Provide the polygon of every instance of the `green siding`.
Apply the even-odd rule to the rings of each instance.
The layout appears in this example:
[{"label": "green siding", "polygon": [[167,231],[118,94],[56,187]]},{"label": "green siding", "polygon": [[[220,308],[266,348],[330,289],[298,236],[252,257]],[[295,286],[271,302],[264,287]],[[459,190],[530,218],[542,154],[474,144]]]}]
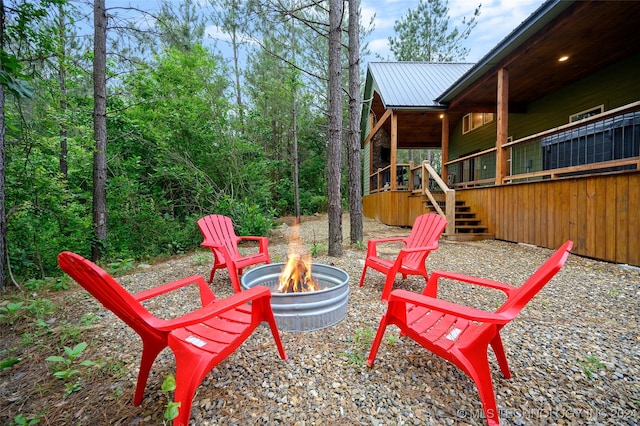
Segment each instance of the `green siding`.
[{"label": "green siding", "polygon": [[370,169],[370,161],[371,161],[369,153],[370,153],[370,143],[367,143],[361,151],[361,156],[363,164],[362,172],[363,178],[363,195],[370,195],[370,181],[369,177]]},{"label": "green siding", "polygon": [[495,146],[496,134],[496,127],[497,121],[494,115],[494,120],[482,126],[472,130],[463,136],[462,131],[462,119],[457,123],[450,140],[449,160],[453,160],[467,155],[471,153],[482,151]]},{"label": "green siding", "polygon": [[[525,114],[509,114],[509,136],[517,139],[568,123],[570,115],[603,104],[606,111],[640,100],[640,79],[637,74],[640,69],[640,54],[636,54],[589,76],[548,96],[529,104]],[[462,121],[461,119],[450,137],[450,161],[475,152],[484,150],[495,146],[496,133],[496,120],[468,133],[463,136],[461,131]]]}]

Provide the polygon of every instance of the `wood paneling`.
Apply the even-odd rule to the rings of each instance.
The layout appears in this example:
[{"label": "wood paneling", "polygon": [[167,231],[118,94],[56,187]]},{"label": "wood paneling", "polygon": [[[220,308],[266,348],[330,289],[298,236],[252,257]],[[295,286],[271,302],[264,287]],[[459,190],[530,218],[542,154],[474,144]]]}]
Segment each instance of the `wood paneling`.
[{"label": "wood paneling", "polygon": [[555,249],[568,239],[574,240],[574,254],[619,263],[640,266],[640,172],[581,177],[462,190],[456,191],[456,199],[464,201],[481,215],[478,215],[497,239],[530,244]]},{"label": "wood paneling", "polygon": [[409,191],[386,191],[382,192],[363,196],[363,216],[374,219],[391,226],[412,226],[416,217],[425,212],[424,201],[426,197],[412,195]]},{"label": "wood paneling", "polygon": [[[555,249],[568,239],[574,240],[573,253],[611,262],[640,266],[640,171],[627,173],[581,177],[460,190],[456,191],[456,198],[469,205],[497,239],[523,243]],[[388,191],[363,197],[363,214],[392,226],[411,226],[417,216],[425,212],[424,201],[426,197],[416,196],[406,191]]]}]

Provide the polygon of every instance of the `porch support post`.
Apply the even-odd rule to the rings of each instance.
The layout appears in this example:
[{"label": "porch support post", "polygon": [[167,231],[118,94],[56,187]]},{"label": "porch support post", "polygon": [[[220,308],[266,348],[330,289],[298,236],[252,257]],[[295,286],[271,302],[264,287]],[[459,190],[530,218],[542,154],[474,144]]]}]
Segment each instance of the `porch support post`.
[{"label": "porch support post", "polygon": [[509,78],[508,69],[502,68],[498,71],[497,86],[497,125],[496,156],[496,185],[501,185],[504,177],[509,173],[507,158],[507,152],[503,145],[507,143],[508,133],[508,104]]},{"label": "porch support post", "polygon": [[394,111],[392,111],[391,118],[391,139],[390,172],[390,189],[393,191],[397,190],[397,133],[397,122],[398,118]]},{"label": "porch support post", "polygon": [[441,176],[442,180],[448,185],[448,167],[446,164],[449,160],[449,121],[447,113],[443,111],[442,115],[441,146],[441,155],[442,159]]}]

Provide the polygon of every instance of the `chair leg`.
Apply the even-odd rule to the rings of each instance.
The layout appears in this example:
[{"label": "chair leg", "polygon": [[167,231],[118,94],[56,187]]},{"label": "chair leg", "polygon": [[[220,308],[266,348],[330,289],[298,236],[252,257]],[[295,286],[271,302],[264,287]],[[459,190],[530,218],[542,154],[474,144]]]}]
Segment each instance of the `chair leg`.
[{"label": "chair leg", "polygon": [[212,267],[209,280],[208,283],[211,284],[213,283],[215,273],[216,269],[215,267],[216,266]]},{"label": "chair leg", "polygon": [[227,268],[228,270],[232,285],[235,293],[239,293],[242,291],[241,289],[239,277],[238,272],[236,268],[230,265]]},{"label": "chair leg", "polygon": [[398,267],[394,267],[390,269],[387,273],[383,289],[382,294],[381,300],[387,301],[388,300],[393,287],[394,281],[395,283],[395,278],[398,272]]},{"label": "chair leg", "polygon": [[259,301],[253,301],[254,305],[251,309],[262,309],[262,319],[268,323],[275,342],[280,356],[282,360],[287,360],[288,358],[283,346],[275,318],[273,314],[272,309],[268,300],[265,300],[260,307],[256,306]]},{"label": "chair leg", "polygon": [[211,361],[209,354],[202,353],[199,356],[192,353],[183,352],[180,350],[174,350],[176,357],[176,387],[174,395],[174,401],[180,403],[178,410],[178,415],[173,422],[173,426],[188,426],[191,413],[193,398],[196,390],[203,380],[213,367],[214,365]]},{"label": "chair leg", "polygon": [[499,414],[492,382],[491,374],[486,351],[480,353],[477,352],[472,355],[473,359],[468,358],[462,361],[467,367],[469,376],[475,383],[479,393],[479,397],[482,404],[488,426],[500,426]]},{"label": "chair leg", "polygon": [[498,332],[490,343],[495,355],[501,370],[505,378],[510,379],[511,375],[508,364],[500,334]]},{"label": "chair leg", "polygon": [[366,273],[367,269],[367,266],[366,263],[363,269],[359,285],[361,287],[363,286]]},{"label": "chair leg", "polygon": [[165,342],[154,340],[143,341],[143,349],[140,364],[137,383],[133,401],[133,405],[136,406],[142,402],[150,370],[159,353],[167,346]]},{"label": "chair leg", "polygon": [[382,318],[375,337],[373,341],[372,346],[367,359],[367,364],[370,368],[373,366],[379,347],[387,327],[387,313]]}]

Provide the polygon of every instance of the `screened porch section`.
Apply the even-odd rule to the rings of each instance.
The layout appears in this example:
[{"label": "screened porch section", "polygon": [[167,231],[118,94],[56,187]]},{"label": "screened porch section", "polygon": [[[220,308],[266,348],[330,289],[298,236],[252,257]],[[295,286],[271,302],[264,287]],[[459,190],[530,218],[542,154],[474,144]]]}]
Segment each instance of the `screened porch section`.
[{"label": "screened porch section", "polygon": [[560,177],[636,169],[640,169],[640,101],[627,106],[516,140],[506,143],[509,175],[504,177],[502,182],[496,182],[496,147],[446,162],[448,185],[453,188],[464,188],[525,181],[530,181]]}]

